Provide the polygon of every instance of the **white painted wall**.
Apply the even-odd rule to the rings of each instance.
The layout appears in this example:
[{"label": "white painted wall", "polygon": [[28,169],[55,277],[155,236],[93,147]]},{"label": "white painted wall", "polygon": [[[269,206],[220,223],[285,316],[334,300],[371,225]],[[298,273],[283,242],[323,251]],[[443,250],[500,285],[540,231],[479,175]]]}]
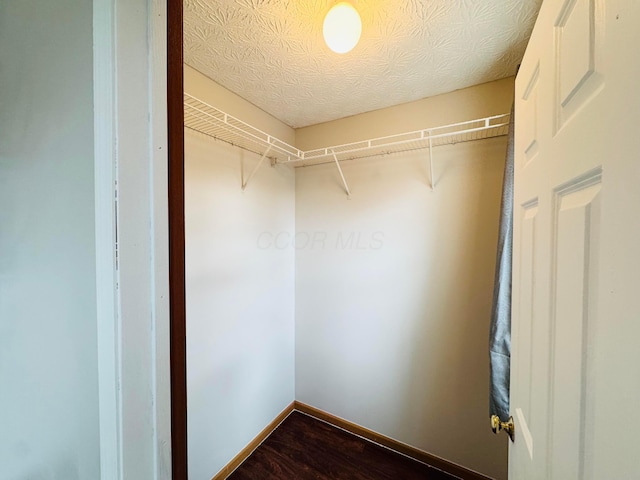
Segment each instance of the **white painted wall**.
[{"label": "white painted wall", "polygon": [[[260,158],[256,155],[186,129],[186,269],[189,472],[192,480],[208,480],[220,470],[285,408],[294,400],[294,252],[290,248],[268,248],[271,233],[294,234],[295,200],[294,172],[286,167],[270,167],[266,161],[243,192],[241,188],[242,168],[246,176]],[[248,122],[262,119],[261,128],[270,132],[280,131],[293,140],[293,131],[188,67],[185,71],[185,91],[217,106],[226,103],[226,110]]]},{"label": "white painted wall", "polygon": [[0,334],[0,479],[28,479],[84,480],[100,478],[95,279],[92,53],[92,6],[90,1],[66,0],[29,0],[0,3],[0,140]]},{"label": "white painted wall", "polygon": [[[428,188],[427,151],[343,162],[343,170],[353,195],[348,201],[334,164],[296,169],[296,369],[296,399],[463,466],[500,479],[506,478],[507,458],[506,436],[494,437],[488,425],[488,336],[506,136],[502,138],[435,148],[436,191]],[[456,92],[402,107],[366,114],[297,131],[298,148],[328,145],[396,132],[394,118],[421,128],[412,115],[429,115],[435,123],[441,117],[441,124],[509,111],[513,89],[512,81],[501,81]]]}]

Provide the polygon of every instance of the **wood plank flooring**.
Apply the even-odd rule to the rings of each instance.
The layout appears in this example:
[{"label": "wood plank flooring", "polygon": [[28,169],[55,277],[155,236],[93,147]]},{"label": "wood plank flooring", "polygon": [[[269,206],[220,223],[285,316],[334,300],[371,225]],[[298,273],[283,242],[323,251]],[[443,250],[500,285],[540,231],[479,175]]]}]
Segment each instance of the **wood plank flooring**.
[{"label": "wood plank flooring", "polygon": [[356,436],[299,412],[294,411],[284,421],[252,454],[238,469],[229,476],[228,480],[364,480],[451,480],[457,478]]}]

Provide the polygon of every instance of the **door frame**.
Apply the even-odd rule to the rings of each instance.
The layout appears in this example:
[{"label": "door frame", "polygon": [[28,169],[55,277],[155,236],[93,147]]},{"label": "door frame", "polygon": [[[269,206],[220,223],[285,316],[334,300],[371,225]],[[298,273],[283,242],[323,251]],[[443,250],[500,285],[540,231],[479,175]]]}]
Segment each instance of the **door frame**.
[{"label": "door frame", "polygon": [[156,480],[187,480],[185,291],[184,278],[184,180],[182,94],[182,0],[93,0],[94,184],[97,349],[98,367],[98,405],[101,479],[141,478]]},{"label": "door frame", "polygon": [[184,108],[183,99],[184,85],[183,62],[183,0],[167,0],[167,100],[168,138],[168,193],[169,271],[170,325],[171,393],[171,414],[172,476],[174,480],[182,479],[187,480],[187,394],[186,371],[186,315],[185,250],[184,179]]}]

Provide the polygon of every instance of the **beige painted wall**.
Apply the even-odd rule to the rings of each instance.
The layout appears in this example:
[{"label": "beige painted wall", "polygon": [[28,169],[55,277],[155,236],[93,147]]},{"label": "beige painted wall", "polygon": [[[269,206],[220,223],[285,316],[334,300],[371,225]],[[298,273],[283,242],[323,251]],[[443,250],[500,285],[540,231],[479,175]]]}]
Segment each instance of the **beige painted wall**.
[{"label": "beige painted wall", "polygon": [[194,95],[199,99],[273,136],[291,145],[295,144],[295,130],[269,114],[213,81],[198,71],[185,64],[184,69],[185,92]]},{"label": "beige painted wall", "polygon": [[296,147],[302,150],[306,150],[351,142],[456,123],[509,112],[513,98],[514,84],[514,77],[508,78],[400,105],[298,129],[295,132]]},{"label": "beige painted wall", "polygon": [[[246,175],[259,160],[260,156],[186,129],[185,144],[187,354],[189,474],[194,479],[210,479],[294,400],[294,252],[290,250],[262,248],[260,241],[265,232],[283,232],[291,237],[294,232],[294,172],[287,167],[263,165],[243,192],[241,188],[242,171]],[[279,130],[292,135],[292,130],[269,117],[255,107],[203,77],[189,72],[185,79],[185,90],[246,120],[276,134]]]},{"label": "beige painted wall", "polygon": [[[423,151],[343,162],[343,171],[352,191],[352,199],[345,196],[337,169],[331,164],[296,169],[296,349],[296,399],[466,467],[503,480],[507,475],[507,437],[494,437],[488,426],[488,337],[506,137],[480,141],[435,148],[435,192],[428,187],[427,153]],[[509,79],[297,131],[298,145],[302,149],[508,112],[514,85]]]},{"label": "beige painted wall", "polygon": [[[240,189],[242,161],[246,173],[257,160],[257,156],[187,130],[186,147],[187,215],[187,300],[190,472],[197,477],[214,474],[256,435],[294,396],[294,366],[296,399],[441,457],[499,479],[506,479],[507,437],[495,437],[488,427],[488,333],[502,174],[506,145],[505,138],[435,148],[436,191],[430,191],[425,151],[343,162],[343,169],[352,190],[352,200],[347,200],[334,164],[295,169],[262,167],[244,194]],[[514,79],[507,79],[427,99],[293,131],[285,125],[186,66],[186,91],[304,150],[508,112],[511,104]]]}]

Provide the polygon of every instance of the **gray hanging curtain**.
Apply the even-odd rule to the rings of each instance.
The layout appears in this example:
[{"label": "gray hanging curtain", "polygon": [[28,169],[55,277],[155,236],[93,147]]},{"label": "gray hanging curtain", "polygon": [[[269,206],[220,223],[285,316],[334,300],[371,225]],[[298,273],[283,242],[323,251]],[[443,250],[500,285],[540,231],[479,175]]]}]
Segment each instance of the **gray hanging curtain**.
[{"label": "gray hanging curtain", "polygon": [[502,421],[507,421],[509,416],[511,334],[511,283],[512,261],[513,215],[514,150],[514,109],[512,105],[509,125],[507,151],[504,174],[498,247],[497,256],[489,343],[490,351],[490,415],[498,415]]}]

